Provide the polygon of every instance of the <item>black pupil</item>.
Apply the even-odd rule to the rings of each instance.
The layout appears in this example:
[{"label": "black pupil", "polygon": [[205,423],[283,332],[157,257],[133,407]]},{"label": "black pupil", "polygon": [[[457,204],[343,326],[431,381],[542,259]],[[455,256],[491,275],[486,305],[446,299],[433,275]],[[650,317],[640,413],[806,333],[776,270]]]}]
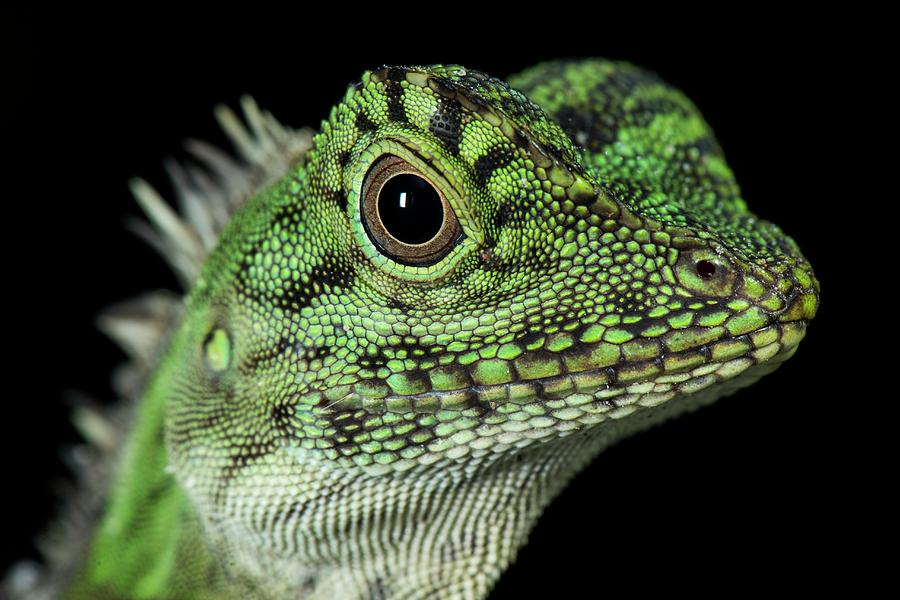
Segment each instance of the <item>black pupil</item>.
[{"label": "black pupil", "polygon": [[378,213],[387,232],[399,241],[408,244],[422,244],[434,238],[440,230],[443,222],[443,208],[440,197],[434,187],[423,178],[412,174],[400,174],[389,179],[381,189],[378,200]]},{"label": "black pupil", "polygon": [[716,269],[715,264],[707,260],[701,260],[697,262],[696,266],[698,274],[701,278],[708,279],[712,277],[715,273]]}]

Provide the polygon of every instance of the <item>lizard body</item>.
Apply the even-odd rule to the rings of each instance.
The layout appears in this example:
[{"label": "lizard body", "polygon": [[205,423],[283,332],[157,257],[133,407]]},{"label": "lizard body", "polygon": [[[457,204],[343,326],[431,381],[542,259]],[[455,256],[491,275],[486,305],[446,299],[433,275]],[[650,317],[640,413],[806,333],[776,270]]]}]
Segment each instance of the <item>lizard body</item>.
[{"label": "lizard body", "polygon": [[[793,354],[818,304],[818,283],[794,242],[774,226],[749,213],[714,136],[691,101],[654,75],[625,63],[590,60],[542,64],[504,82],[458,66],[392,67],[371,71],[350,88],[306,149],[295,132],[281,136],[276,161],[217,223],[207,226],[208,255],[171,237],[157,239],[192,286],[179,323],[139,405],[97,533],[66,595],[70,598],[484,598],[520,548],[544,507],[600,450],[629,434],[715,400],[763,376]],[[165,211],[145,201],[156,221],[166,227]]]}]

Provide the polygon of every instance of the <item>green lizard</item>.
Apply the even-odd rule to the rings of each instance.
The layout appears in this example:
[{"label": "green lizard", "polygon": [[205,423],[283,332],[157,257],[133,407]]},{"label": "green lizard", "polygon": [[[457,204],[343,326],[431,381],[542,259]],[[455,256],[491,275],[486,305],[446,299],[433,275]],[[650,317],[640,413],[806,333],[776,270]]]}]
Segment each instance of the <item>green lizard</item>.
[{"label": "green lizard", "polygon": [[[174,168],[187,222],[178,219],[145,184],[136,184],[137,196],[159,229],[153,238],[191,288],[185,301],[165,304],[179,322],[168,331],[166,351],[144,389],[92,542],[68,571],[67,598],[484,598],[517,553],[545,506],[601,449],[633,432],[713,401],[760,378],[793,354],[818,306],[818,282],[793,241],[774,226],[749,213],[713,134],[690,101],[654,75],[625,63],[589,60],[541,64],[504,82],[458,66],[393,67],[367,72],[345,95],[310,143],[309,132],[287,130],[247,101],[251,135],[227,112],[221,118],[248,164],[240,168],[207,146],[195,144],[193,152],[211,166],[218,180]],[[154,343],[140,342],[142,317],[108,319],[108,328],[152,363]],[[81,423],[99,439],[105,425],[85,416]]]}]

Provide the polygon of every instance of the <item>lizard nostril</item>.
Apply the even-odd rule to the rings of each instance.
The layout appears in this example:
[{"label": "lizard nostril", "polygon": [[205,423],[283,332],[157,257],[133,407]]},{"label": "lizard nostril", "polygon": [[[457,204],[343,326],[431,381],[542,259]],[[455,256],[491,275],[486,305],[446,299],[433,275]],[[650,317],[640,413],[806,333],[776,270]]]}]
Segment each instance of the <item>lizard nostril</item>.
[{"label": "lizard nostril", "polygon": [[696,269],[699,276],[704,279],[708,279],[712,278],[715,274],[716,270],[716,265],[710,261],[706,260],[699,260],[696,264]]}]

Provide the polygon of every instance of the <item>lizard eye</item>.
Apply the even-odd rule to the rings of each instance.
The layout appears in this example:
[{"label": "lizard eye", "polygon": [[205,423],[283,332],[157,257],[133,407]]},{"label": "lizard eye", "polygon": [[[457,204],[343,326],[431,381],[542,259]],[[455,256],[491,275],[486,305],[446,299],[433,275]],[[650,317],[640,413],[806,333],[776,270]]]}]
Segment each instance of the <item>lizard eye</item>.
[{"label": "lizard eye", "polygon": [[433,265],[445,257],[461,238],[462,230],[454,211],[442,192],[414,167],[397,156],[387,155],[374,163],[366,176],[363,186],[361,213],[366,233],[381,253],[399,263],[418,266]]},{"label": "lizard eye", "polygon": [[716,268],[715,264],[708,260],[703,259],[698,261],[696,265],[697,272],[700,277],[704,279],[710,279],[714,276],[716,272]]}]

